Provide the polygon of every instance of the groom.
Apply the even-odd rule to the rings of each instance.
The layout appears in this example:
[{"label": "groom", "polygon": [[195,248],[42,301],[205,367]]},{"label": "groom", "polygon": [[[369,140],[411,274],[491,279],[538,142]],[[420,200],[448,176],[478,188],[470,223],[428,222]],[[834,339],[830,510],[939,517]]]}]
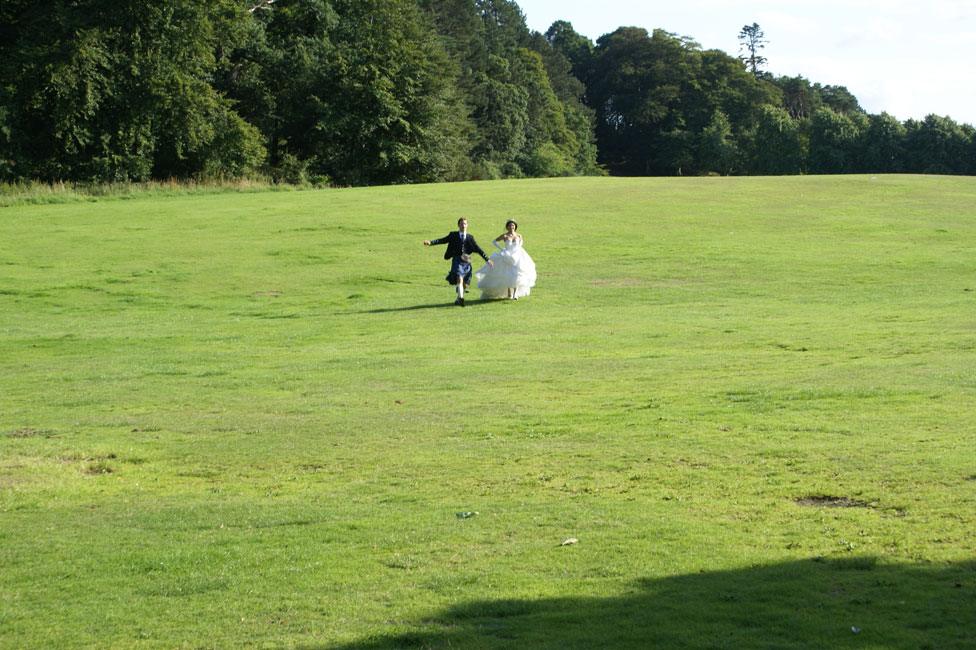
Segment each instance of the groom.
[{"label": "groom", "polygon": [[442,238],[423,241],[424,246],[447,244],[447,249],[443,257],[452,261],[450,272],[446,278],[448,282],[456,287],[457,297],[455,304],[464,307],[464,292],[470,284],[472,272],[470,261],[470,254],[476,252],[486,261],[489,266],[493,265],[472,235],[467,232],[468,223],[467,219],[462,217],[457,222],[458,230],[450,233]]}]

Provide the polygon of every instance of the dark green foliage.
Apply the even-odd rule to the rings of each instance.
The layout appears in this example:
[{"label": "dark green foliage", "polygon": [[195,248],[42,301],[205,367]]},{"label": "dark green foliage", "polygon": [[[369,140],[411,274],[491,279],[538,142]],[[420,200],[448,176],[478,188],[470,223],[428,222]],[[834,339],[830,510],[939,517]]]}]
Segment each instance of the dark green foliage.
[{"label": "dark green foliage", "polygon": [[555,21],[546,32],[545,39],[550,43],[554,50],[563,55],[571,63],[571,71],[579,80],[588,81],[588,76],[594,53],[594,44],[587,38],[577,33],[570,22],[564,21]]},{"label": "dark green foliage", "polygon": [[528,123],[528,92],[513,82],[510,62],[499,55],[489,54],[486,70],[475,76],[476,87],[479,92],[475,95],[476,103],[473,114],[480,136],[479,141],[473,151],[476,159],[485,160],[499,168],[503,175],[520,175],[515,160],[526,145],[526,130]]},{"label": "dark green foliage", "polygon": [[709,122],[715,110],[720,110],[727,116],[736,134],[757,123],[761,107],[765,105],[780,105],[782,101],[782,93],[775,85],[764,79],[756,79],[734,58],[719,50],[707,50],[700,53],[700,69],[698,73],[701,89],[700,96],[701,100],[700,115],[706,119],[700,120],[703,124]]},{"label": "dark green foliage", "polygon": [[652,35],[640,28],[622,28],[599,39],[591,64],[587,99],[597,112],[597,135],[601,160],[613,173],[627,175],[702,173],[729,173],[739,168],[737,162],[740,143],[758,122],[761,107],[780,98],[775,88],[749,74],[741,63],[721,52],[713,50],[702,52],[696,43],[657,29]]},{"label": "dark green foliage", "polygon": [[801,76],[791,77],[769,77],[770,82],[780,89],[782,93],[782,104],[794,119],[811,118],[820,107],[825,106],[837,113],[845,115],[864,114],[863,110],[854,96],[843,86],[822,85],[818,83],[813,83]]},{"label": "dark green foliage", "polygon": [[566,23],[559,21],[547,31],[547,41],[574,62],[572,70],[586,84],[585,99],[597,116],[596,134],[600,161],[614,174],[622,175],[846,173],[881,171],[912,171],[928,173],[974,173],[974,128],[934,116],[900,125],[889,116],[868,116],[846,87],[813,83],[803,77],[776,77],[753,69],[719,51],[702,51],[695,42],[657,29],[651,34],[640,28],[621,28],[600,38],[594,49]]},{"label": "dark green foliage", "polygon": [[566,130],[563,151],[572,158],[570,173],[591,174],[604,173],[596,166],[597,153],[593,130],[595,119],[595,112],[584,104],[585,85],[573,73],[573,66],[569,59],[558,49],[550,44],[546,38],[538,33],[533,33],[530,38],[530,48],[541,57],[549,84],[559,103],[553,107],[556,113],[561,113]]},{"label": "dark green foliage", "polygon": [[687,70],[689,63],[684,44],[672,35],[659,30],[650,35],[643,28],[621,28],[598,39],[587,97],[597,113],[597,134],[602,162],[614,173],[625,175],[669,175],[679,172],[681,161],[687,159],[688,140],[684,137],[685,119],[682,109],[683,90],[692,79]]},{"label": "dark green foliage", "polygon": [[305,114],[307,130],[291,137],[302,140],[293,149],[311,159],[315,170],[345,184],[375,184],[438,180],[450,165],[443,135],[447,123],[458,110],[448,89],[450,78],[441,73],[447,67],[445,54],[414,3],[403,0],[337,0],[334,5],[339,18],[328,36],[334,49],[326,64],[318,69],[308,92],[311,102]]},{"label": "dark green foliage", "polygon": [[572,74],[570,62],[540,35],[529,33],[519,6],[508,0],[422,0],[422,4],[433,18],[442,41],[457,69],[456,85],[463,96],[470,120],[467,149],[472,166],[470,172],[474,177],[489,178],[599,173],[593,136],[593,113],[581,103],[584,87]]},{"label": "dark green foliage", "polygon": [[904,171],[905,155],[905,127],[892,116],[885,112],[878,115],[869,115],[867,127],[862,133],[862,159],[861,169],[866,172],[893,173]]},{"label": "dark green foliage", "polygon": [[971,172],[972,162],[967,156],[971,150],[973,138],[973,128],[965,129],[948,117],[929,115],[922,121],[910,120],[905,123],[906,134],[905,141],[907,171],[923,173],[946,174],[957,174]]},{"label": "dark green foliage", "polygon": [[731,125],[725,114],[720,111],[716,110],[711,121],[702,131],[699,137],[698,156],[700,170],[705,173],[715,173],[727,175],[735,171],[739,163],[740,153],[732,132]]},{"label": "dark green foliage", "polygon": [[215,0],[211,2],[108,0],[7,0],[0,4],[0,181],[140,181],[171,178],[240,178],[259,174],[290,183],[361,185],[511,177],[614,173],[622,175],[830,173],[902,171],[963,174],[976,173],[976,136],[973,128],[936,115],[902,124],[889,115],[867,115],[848,88],[762,73],[764,35],[755,22],[741,30],[746,62],[665,31],[623,27],[593,42],[560,19],[543,34],[531,32],[515,0]]},{"label": "dark green foliage", "polygon": [[815,83],[814,88],[819,92],[820,98],[822,103],[837,113],[848,115],[863,114],[864,112],[855,96],[844,86],[833,86],[831,85],[821,86]]},{"label": "dark green foliage", "polygon": [[214,52],[224,44],[214,26],[217,12],[235,11],[229,3],[202,4],[179,0],[151,3],[99,0],[68,2],[64,0],[45,3],[5,2],[2,17],[6,36],[0,55],[4,80],[4,114],[7,133],[3,158],[9,161],[2,170],[8,178],[66,179],[108,181],[210,175],[239,175],[253,169],[264,157],[257,131],[234,113],[230,103],[209,84],[216,65]]},{"label": "dark green foliage", "polygon": [[458,103],[450,86],[450,67],[430,25],[414,3],[405,0],[335,1],[279,1],[266,11],[257,12],[251,41],[231,54],[227,72],[221,82],[227,92],[238,100],[248,118],[259,125],[267,140],[273,177],[289,182],[332,180],[337,183],[356,185],[438,180],[450,176],[459,154],[451,136]]},{"label": "dark green foliage", "polygon": [[293,182],[330,180],[344,185],[449,180],[477,177],[597,173],[592,112],[582,104],[583,85],[570,74],[570,64],[540,36],[530,34],[519,6],[509,0],[284,0],[269,2],[163,0],[155,3],[94,1],[39,3],[13,0],[0,6],[0,178],[109,181],[175,177],[237,177],[263,169],[276,178]]},{"label": "dark green foliage", "polygon": [[969,145],[964,157],[965,163],[963,167],[963,173],[970,175],[976,175],[976,128],[968,124],[964,124],[962,128],[969,138]]},{"label": "dark green foliage", "polygon": [[810,129],[808,170],[812,173],[848,173],[858,170],[858,151],[862,131],[866,128],[868,121],[863,115],[857,114],[850,116],[838,113],[824,106],[816,110],[812,118]]},{"label": "dark green foliage", "polygon": [[806,153],[804,138],[797,121],[793,119],[785,109],[767,105],[762,108],[757,125],[750,142],[751,155],[750,170],[754,173],[763,175],[794,174],[803,171],[803,163]]},{"label": "dark green foliage", "polygon": [[823,101],[808,80],[801,76],[774,78],[773,83],[782,91],[782,105],[792,119],[801,119],[810,118]]},{"label": "dark green foliage", "polygon": [[293,182],[307,181],[307,155],[297,158],[289,145],[294,141],[294,147],[305,146],[306,135],[313,127],[318,95],[312,91],[332,55],[333,47],[327,35],[339,19],[326,0],[311,0],[306,2],[281,2],[261,10],[255,10],[243,26],[247,35],[236,48],[226,54],[217,86],[237,101],[238,109],[247,120],[259,128],[267,143],[270,167],[275,177]]}]

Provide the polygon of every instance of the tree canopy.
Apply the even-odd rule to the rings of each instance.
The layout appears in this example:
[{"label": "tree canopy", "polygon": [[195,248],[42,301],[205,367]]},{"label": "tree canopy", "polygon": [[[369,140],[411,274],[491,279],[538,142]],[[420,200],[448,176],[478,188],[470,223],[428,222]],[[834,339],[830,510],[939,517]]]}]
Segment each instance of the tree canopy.
[{"label": "tree canopy", "polygon": [[888,114],[868,115],[847,88],[762,72],[764,35],[756,22],[739,32],[749,56],[737,58],[660,29],[621,27],[592,41],[560,19],[543,34],[530,31],[521,10],[513,0],[237,0],[135,2],[131,0],[7,0],[0,5],[0,180],[139,181],[164,178],[228,178],[262,175],[285,181],[360,185],[512,177],[611,173],[625,175],[913,172],[967,174],[976,172],[974,128],[940,115],[901,123]]}]

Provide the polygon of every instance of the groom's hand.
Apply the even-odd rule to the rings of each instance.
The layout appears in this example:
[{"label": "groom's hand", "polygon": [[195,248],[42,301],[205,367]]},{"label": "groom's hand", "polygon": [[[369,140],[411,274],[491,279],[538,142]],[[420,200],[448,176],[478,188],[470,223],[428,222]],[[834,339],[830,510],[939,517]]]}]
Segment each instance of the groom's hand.
[{"label": "groom's hand", "polygon": [[431,244],[432,243],[428,240],[424,240],[423,243],[424,246],[430,246]]}]

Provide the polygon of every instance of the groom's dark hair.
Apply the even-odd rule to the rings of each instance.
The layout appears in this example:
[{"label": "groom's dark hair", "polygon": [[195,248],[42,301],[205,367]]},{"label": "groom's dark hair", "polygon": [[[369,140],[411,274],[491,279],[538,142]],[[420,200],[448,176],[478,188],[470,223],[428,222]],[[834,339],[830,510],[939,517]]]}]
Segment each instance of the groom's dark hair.
[{"label": "groom's dark hair", "polygon": [[462,221],[464,221],[468,220],[464,217],[460,217],[457,222],[457,223],[459,226]]}]

